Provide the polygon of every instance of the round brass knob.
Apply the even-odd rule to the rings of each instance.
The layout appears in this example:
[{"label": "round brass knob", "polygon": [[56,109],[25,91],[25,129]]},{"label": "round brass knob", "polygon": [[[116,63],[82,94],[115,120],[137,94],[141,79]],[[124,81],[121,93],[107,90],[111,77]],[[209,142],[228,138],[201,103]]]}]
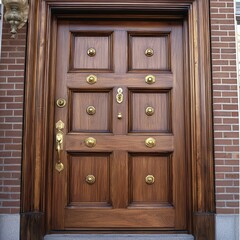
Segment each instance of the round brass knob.
[{"label": "round brass knob", "polygon": [[85,180],[89,185],[90,183],[90,185],[95,183],[96,180],[94,175],[88,175],[89,176],[86,176]]},{"label": "round brass knob", "polygon": [[154,55],[154,50],[151,48],[147,48],[145,51],[145,55],[148,57],[150,57]]},{"label": "round brass knob", "polygon": [[90,137],[86,139],[85,140],[85,145],[90,148],[94,147],[96,144],[96,140],[97,139]]},{"label": "round brass knob", "polygon": [[150,185],[152,185],[155,181],[155,179],[153,175],[147,175],[145,179],[146,183]]},{"label": "round brass knob", "polygon": [[89,48],[87,51],[87,55],[91,57],[95,56],[96,54],[96,50],[93,48]]},{"label": "round brass knob", "polygon": [[151,137],[145,140],[145,145],[150,148],[154,147],[156,144],[156,140],[153,138]]},{"label": "round brass knob", "polygon": [[90,115],[94,115],[96,112],[96,110],[94,106],[89,106],[88,108],[87,106],[86,112]]},{"label": "round brass knob", "polygon": [[58,98],[60,99],[57,99],[56,103],[59,108],[63,108],[66,104],[66,100],[62,98]]},{"label": "round brass knob", "polygon": [[87,78],[87,83],[92,84],[96,83],[97,81],[97,77],[94,75],[89,75]]},{"label": "round brass knob", "polygon": [[145,111],[146,113],[146,115],[151,116],[153,115],[155,110],[154,109],[153,107],[147,107]]},{"label": "round brass knob", "polygon": [[145,77],[145,82],[149,84],[151,84],[155,83],[155,76],[151,75],[149,75]]},{"label": "round brass knob", "polygon": [[119,112],[117,116],[118,119],[122,119],[123,115],[122,117],[122,113]]}]

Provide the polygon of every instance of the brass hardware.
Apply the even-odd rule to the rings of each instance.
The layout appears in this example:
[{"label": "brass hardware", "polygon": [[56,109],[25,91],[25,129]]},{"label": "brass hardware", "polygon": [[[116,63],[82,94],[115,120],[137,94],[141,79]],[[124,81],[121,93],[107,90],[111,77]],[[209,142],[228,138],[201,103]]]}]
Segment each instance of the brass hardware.
[{"label": "brass hardware", "polygon": [[118,119],[122,119],[122,113],[119,112],[117,117]]},{"label": "brass hardware", "polygon": [[123,102],[123,89],[122,88],[118,88],[117,91],[116,100],[118,104],[119,102],[119,104]]},{"label": "brass hardware", "polygon": [[96,50],[93,48],[89,48],[87,51],[87,55],[91,57],[94,57],[96,54]]},{"label": "brass hardware", "polygon": [[153,115],[155,111],[153,107],[147,107],[145,111],[147,116],[152,116]]},{"label": "brass hardware", "polygon": [[66,103],[66,100],[62,98],[60,98],[56,101],[56,105],[60,108],[61,108],[65,107]]},{"label": "brass hardware", "polygon": [[151,48],[147,48],[145,51],[145,55],[148,57],[150,57],[154,55],[154,50]]},{"label": "brass hardware", "polygon": [[85,145],[90,148],[94,147],[96,144],[96,140],[97,139],[90,137],[86,139],[85,140]]},{"label": "brass hardware", "polygon": [[60,173],[63,169],[64,171],[64,167],[63,163],[60,162],[55,164],[55,169]]},{"label": "brass hardware", "polygon": [[150,148],[154,147],[156,144],[156,140],[153,138],[151,137],[145,140],[145,145]]},{"label": "brass hardware", "polygon": [[150,185],[152,185],[155,181],[155,179],[153,175],[147,175],[145,179],[146,183]]},{"label": "brass hardware", "polygon": [[87,106],[86,112],[90,115],[94,115],[96,112],[96,110],[94,106],[89,106],[88,108]]},{"label": "brass hardware", "polygon": [[149,84],[151,84],[155,83],[155,76],[151,75],[147,75],[145,78],[145,82]]},{"label": "brass hardware", "polygon": [[90,185],[95,183],[96,180],[94,175],[90,175],[86,176],[85,182],[86,181],[89,185],[90,183]]},{"label": "brass hardware", "polygon": [[64,129],[64,124],[60,119],[56,124],[56,147],[58,159],[57,163],[55,165],[55,169],[59,172],[61,172],[64,168],[63,162],[62,164],[61,162],[61,151],[63,148],[63,138],[64,134],[62,130]]},{"label": "brass hardware", "polygon": [[94,75],[89,75],[86,80],[88,82],[86,83],[93,84],[97,82],[97,77]]}]

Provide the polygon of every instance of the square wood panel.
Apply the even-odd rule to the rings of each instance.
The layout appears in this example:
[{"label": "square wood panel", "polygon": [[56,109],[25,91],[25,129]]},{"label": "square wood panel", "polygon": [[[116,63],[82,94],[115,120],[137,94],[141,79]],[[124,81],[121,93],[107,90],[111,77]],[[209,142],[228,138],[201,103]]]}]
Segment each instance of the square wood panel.
[{"label": "square wood panel", "polygon": [[[129,132],[137,133],[148,132],[161,132],[166,133],[171,132],[171,97],[170,90],[130,90],[129,113]],[[153,112],[148,114],[149,107]]]},{"label": "square wood panel", "polygon": [[[154,71],[170,71],[170,38],[168,33],[129,33],[128,37],[129,47],[128,46],[129,56],[129,71],[142,71],[149,72],[149,70]],[[145,54],[147,49],[151,49],[153,55],[149,56]]]},{"label": "square wood panel", "polygon": [[[72,33],[71,49],[70,64],[70,71],[92,71],[96,72],[107,71],[111,71],[113,66],[112,59],[112,44],[113,46],[112,39],[112,32],[78,32],[76,33]],[[95,49],[95,55],[93,56],[88,55],[88,49]]]},{"label": "square wood panel", "polygon": [[[68,156],[69,162],[69,204],[72,205],[80,205],[78,204],[93,206],[105,205],[109,205],[109,190],[110,182],[109,184],[110,164],[110,154],[102,153],[95,153],[81,154],[75,153],[77,154],[71,154]],[[86,177],[89,175],[93,175],[95,178],[95,183],[91,184],[86,182]]]},{"label": "square wood panel", "polygon": [[[104,133],[113,131],[112,130],[112,93],[110,90],[88,91],[82,91],[72,90],[70,93],[71,104],[70,111],[70,119],[69,117],[70,125],[70,132],[100,132]],[[92,108],[96,109],[94,113],[89,113],[88,109],[92,107]]]},{"label": "square wood panel", "polygon": [[[172,167],[171,154],[135,154],[130,154],[130,185],[131,189],[130,204],[132,206],[137,206],[143,204],[150,204],[148,203],[157,204],[172,204]],[[150,175],[154,176],[154,183],[150,184],[146,184],[146,177]]]}]

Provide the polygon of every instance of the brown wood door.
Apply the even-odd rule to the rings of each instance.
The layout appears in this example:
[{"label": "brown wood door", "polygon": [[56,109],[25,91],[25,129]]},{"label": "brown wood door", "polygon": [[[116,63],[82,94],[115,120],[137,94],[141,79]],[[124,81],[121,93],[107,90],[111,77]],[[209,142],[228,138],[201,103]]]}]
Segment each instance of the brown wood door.
[{"label": "brown wood door", "polygon": [[55,122],[59,124],[60,119],[64,124],[55,132],[54,139],[59,132],[63,139],[62,143],[56,143],[53,155],[54,167],[59,158],[56,150],[59,144],[60,160],[65,168],[60,172],[53,168],[52,228],[56,230],[107,229],[163,229],[182,230],[186,229],[186,171],[184,109],[183,42],[182,21],[138,20],[91,20],[86,19],[77,22],[64,20],[58,22],[56,68],[56,86],[55,101],[62,98],[66,100],[66,106],[62,100],[59,107],[55,103]]}]

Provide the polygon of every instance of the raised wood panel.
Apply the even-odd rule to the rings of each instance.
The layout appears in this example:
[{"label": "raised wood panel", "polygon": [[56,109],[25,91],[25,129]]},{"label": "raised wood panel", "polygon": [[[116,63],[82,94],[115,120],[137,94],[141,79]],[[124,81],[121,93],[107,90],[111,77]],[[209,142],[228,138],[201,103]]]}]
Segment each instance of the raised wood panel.
[{"label": "raised wood panel", "polygon": [[[130,203],[133,208],[134,205],[138,206],[146,204],[146,206],[153,204],[158,204],[165,203],[164,204],[168,203],[170,205],[172,204],[171,200],[172,192],[172,170],[171,155],[162,155],[156,154],[152,155],[146,154],[131,154],[130,157],[130,161],[129,165],[130,171],[129,177],[130,181],[131,196],[130,197]],[[146,179],[145,179],[147,175],[153,175],[155,180],[154,183],[150,185],[146,183]]]},{"label": "raised wood panel", "polygon": [[[113,65],[112,60],[112,48],[113,42],[111,33],[103,32],[93,32],[73,32],[71,38],[71,47],[70,54],[71,52],[70,61],[70,71],[75,71],[86,70],[91,71],[105,70],[110,71]],[[95,56],[89,56],[87,53],[89,48],[95,48],[96,52]]]},{"label": "raised wood panel", "polygon": [[[70,104],[71,102],[70,111],[70,120],[69,118],[70,126],[70,132],[112,132],[112,94],[109,90],[105,91],[106,90],[96,91],[89,91],[85,92],[83,91],[71,90],[69,96],[70,94]],[[87,108],[91,106],[95,108],[96,112],[92,115],[87,114]]]},{"label": "raised wood panel", "polygon": [[[108,223],[108,228],[125,228],[129,229],[134,228],[156,228],[160,225],[167,228],[174,226],[174,209],[147,209],[143,210],[137,209],[101,209],[97,211],[91,210],[85,210],[70,208],[66,208],[65,213],[66,229],[77,228],[75,227],[90,228],[99,228],[106,227],[106,223]],[[129,218],[124,217],[127,213]],[[81,218],[78,217],[81,216]]]},{"label": "raised wood panel", "polygon": [[[151,90],[145,91],[137,90],[139,91],[130,90],[129,113],[130,120],[129,123],[129,131],[137,133],[148,132],[161,132],[166,133],[171,131],[171,97],[170,90],[163,91]],[[146,114],[146,109],[151,106],[154,110],[154,114],[150,116]]]},{"label": "raised wood panel", "polygon": [[[96,146],[91,151],[105,151],[110,149],[114,151],[120,150],[132,152],[138,151],[136,152],[146,152],[146,150],[150,152],[154,152],[158,151],[165,152],[172,152],[174,148],[173,147],[173,142],[174,136],[153,136],[156,140],[156,146],[152,148],[148,148],[145,144],[145,140],[149,137],[147,136],[138,136],[132,135],[134,136],[126,135],[128,136],[120,135],[108,135],[110,136],[102,135],[104,136],[93,135],[96,140]],[[85,135],[67,134],[65,138],[65,147],[67,151],[81,151],[88,152],[90,148],[85,145],[85,139],[89,137],[89,135]]]},{"label": "raised wood panel", "polygon": [[[169,39],[169,35],[165,33],[148,33],[147,31],[144,33],[129,33],[128,37],[129,47],[129,71],[134,70],[139,71],[137,70],[150,71],[159,71],[163,70],[166,71],[170,70],[170,48],[171,48]],[[153,55],[149,57],[145,55],[145,51],[150,47],[153,51]]]},{"label": "raised wood panel", "polygon": [[[106,205],[106,206],[110,204],[110,197],[109,193],[110,179],[110,154],[96,153],[80,154],[76,153],[72,154],[70,153],[68,157],[69,165],[69,187],[68,185],[69,193],[69,205],[74,205],[80,207],[82,206],[87,207],[94,207]],[[95,184],[88,184],[86,181],[86,177],[89,175],[93,175],[95,178]]]}]

